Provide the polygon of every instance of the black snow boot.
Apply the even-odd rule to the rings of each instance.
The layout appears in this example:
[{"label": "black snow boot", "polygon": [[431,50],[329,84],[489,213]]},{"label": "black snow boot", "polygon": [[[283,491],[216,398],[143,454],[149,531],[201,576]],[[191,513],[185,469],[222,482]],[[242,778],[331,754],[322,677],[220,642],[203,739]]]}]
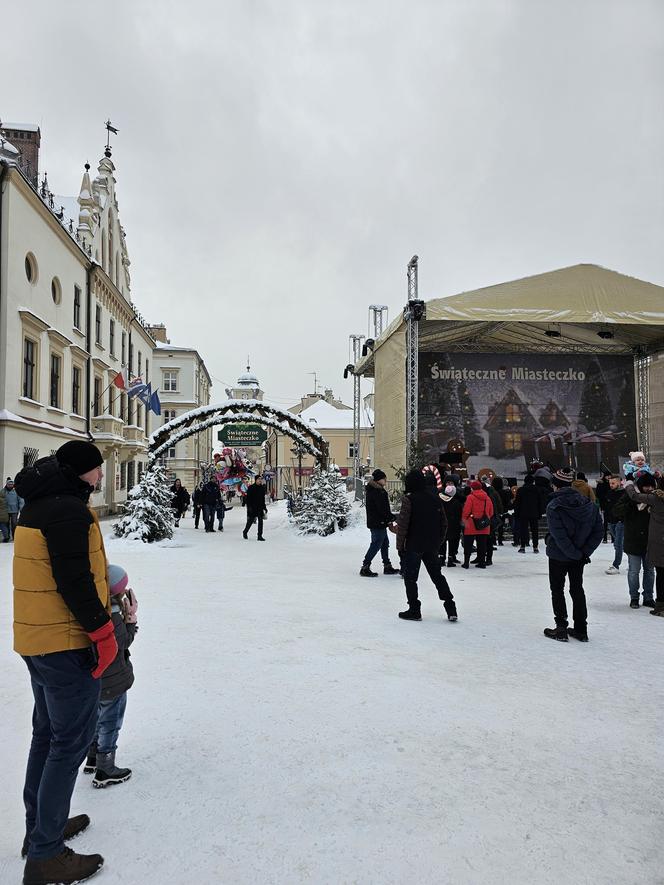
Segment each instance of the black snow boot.
[{"label": "black snow boot", "polygon": [[405,620],[420,621],[422,620],[420,610],[420,606],[415,606],[409,605],[409,608],[405,611],[398,613],[398,617]]},{"label": "black snow boot", "polygon": [[549,628],[545,628],[543,632],[546,637],[562,642],[568,642],[568,636],[567,627],[562,627]]},{"label": "black snow boot", "polygon": [[456,567],[457,563],[455,560],[450,559],[447,563],[447,567]]},{"label": "black snow boot", "polygon": [[400,574],[399,570],[394,568],[391,563],[387,562],[384,566],[383,573],[387,575],[391,575]]},{"label": "black snow boot", "polygon": [[70,885],[87,880],[98,872],[103,865],[104,859],[100,854],[88,855],[80,855],[65,847],[62,852],[54,857],[43,860],[35,859],[30,859],[26,861],[22,885]]},{"label": "black snow boot", "polygon": [[567,632],[569,636],[578,640],[582,642],[588,642],[588,637],[587,630],[583,630],[574,628],[568,628]]},{"label": "black snow boot", "polygon": [[378,572],[372,572],[370,566],[364,564],[360,570],[359,574],[364,577],[374,577],[378,576]]},{"label": "black snow boot", "polygon": [[[63,832],[63,837],[64,841],[69,841],[87,829],[90,823],[89,815],[81,814],[68,819]],[[29,846],[29,836],[26,834],[21,851],[21,857],[25,859],[27,857]]]},{"label": "black snow boot", "polygon": [[115,751],[104,754],[98,753],[96,758],[97,768],[92,783],[93,787],[98,788],[104,788],[110,785],[126,782],[131,776],[132,770],[125,768],[119,768],[115,766]]},{"label": "black snow boot", "polygon": [[85,765],[83,771],[86,774],[93,774],[96,768],[96,763],[97,745],[95,741],[89,748],[87,757]]},{"label": "black snow boot", "polygon": [[640,606],[639,600],[637,599],[631,599],[630,602],[630,608],[634,609],[638,609]]},{"label": "black snow boot", "polygon": [[448,600],[443,603],[449,621],[457,622],[458,616],[456,606],[454,600]]}]

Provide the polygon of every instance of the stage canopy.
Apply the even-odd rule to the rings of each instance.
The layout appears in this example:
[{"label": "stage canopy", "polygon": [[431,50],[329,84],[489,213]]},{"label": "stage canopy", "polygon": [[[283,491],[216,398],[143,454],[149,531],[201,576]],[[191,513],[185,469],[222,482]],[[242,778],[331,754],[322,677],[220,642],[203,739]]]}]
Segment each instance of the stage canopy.
[{"label": "stage canopy", "polygon": [[[426,302],[426,320],[419,322],[419,350],[447,352],[505,352],[627,354],[642,357],[664,350],[664,288],[596,265],[582,264]],[[406,324],[401,316],[393,321],[368,355],[357,366],[359,374],[376,379],[376,457],[387,463],[402,464],[405,447],[405,388]]]}]

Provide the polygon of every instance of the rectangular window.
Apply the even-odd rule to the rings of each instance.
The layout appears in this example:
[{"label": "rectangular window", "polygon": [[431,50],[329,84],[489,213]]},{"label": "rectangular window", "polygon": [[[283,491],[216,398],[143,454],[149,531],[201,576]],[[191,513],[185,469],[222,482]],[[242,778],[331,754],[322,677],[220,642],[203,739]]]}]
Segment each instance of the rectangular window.
[{"label": "rectangular window", "polygon": [[127,422],[129,425],[133,425],[134,405],[134,399],[127,397]]},{"label": "rectangular window", "polygon": [[522,435],[519,433],[506,433],[504,437],[504,447],[506,452],[520,452],[522,449]]},{"label": "rectangular window", "polygon": [[142,408],[141,404],[137,402],[136,405],[136,425],[140,427],[142,418]]},{"label": "rectangular window", "polygon": [[145,364],[145,380],[144,378],[146,385],[149,381],[149,361],[146,357]]},{"label": "rectangular window", "polygon": [[73,320],[73,326],[81,331],[81,290],[79,286],[75,285],[74,288],[74,297]]},{"label": "rectangular window", "polygon": [[167,392],[177,392],[177,381],[178,373],[175,371],[169,371],[167,370],[163,372],[163,390]]},{"label": "rectangular window", "polygon": [[126,334],[123,330],[121,338],[121,359],[122,365],[126,365]]},{"label": "rectangular window", "polygon": [[173,446],[167,449],[167,458],[171,459],[175,459],[176,457],[176,448],[177,447]]},{"label": "rectangular window", "polygon": [[101,306],[97,303],[95,313],[95,341],[98,345],[102,343],[102,310]]},{"label": "rectangular window", "polygon": [[138,481],[140,482],[144,472],[144,466],[143,462],[138,462]]},{"label": "rectangular window", "polygon": [[[142,377],[142,356],[141,351],[138,351],[137,368],[139,378],[140,377]],[[147,379],[145,379],[145,383],[147,383]]]},{"label": "rectangular window", "polygon": [[51,407],[60,408],[60,385],[61,363],[61,356],[54,354],[50,354],[50,393],[49,402]]},{"label": "rectangular window", "polygon": [[127,484],[127,462],[120,462],[120,489],[125,489]]},{"label": "rectangular window", "polygon": [[130,375],[133,375],[133,344],[130,339],[129,344],[129,362],[128,366]]},{"label": "rectangular window", "polygon": [[506,407],[505,417],[506,423],[521,423],[521,411],[519,406],[515,404],[508,404]]},{"label": "rectangular window", "polygon": [[112,319],[110,319],[109,330],[109,350],[111,355],[115,357],[115,321]]},{"label": "rectangular window", "polygon": [[348,459],[354,459],[355,455],[355,443],[353,442],[348,442]]},{"label": "rectangular window", "polygon": [[100,377],[96,376],[94,380],[93,414],[96,416],[100,415],[102,411],[101,395],[102,391],[102,382]]},{"label": "rectangular window", "polygon": [[120,411],[119,416],[122,421],[126,421],[126,395],[120,392]]},{"label": "rectangular window", "polygon": [[24,338],[24,356],[23,379],[23,396],[30,399],[34,399],[36,391],[35,387],[36,373],[36,345],[34,341],[28,338]]},{"label": "rectangular window", "polygon": [[163,410],[163,414],[164,424],[176,418],[176,411],[167,409]]},{"label": "rectangular window", "polygon": [[108,389],[108,414],[114,415],[115,390],[115,385],[111,384]]},{"label": "rectangular window", "polygon": [[135,462],[130,460],[127,464],[127,486],[128,490],[131,490],[135,484]]},{"label": "rectangular window", "polygon": [[80,410],[81,390],[81,369],[77,366],[73,366],[72,371],[72,412],[77,415],[81,414]]}]

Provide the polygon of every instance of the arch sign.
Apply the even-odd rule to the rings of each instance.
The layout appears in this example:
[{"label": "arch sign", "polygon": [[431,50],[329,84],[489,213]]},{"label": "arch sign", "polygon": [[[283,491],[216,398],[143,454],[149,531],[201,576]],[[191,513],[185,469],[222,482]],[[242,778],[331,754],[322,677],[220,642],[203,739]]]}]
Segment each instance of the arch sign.
[{"label": "arch sign", "polygon": [[327,468],[329,453],[329,445],[323,436],[293,413],[275,408],[257,400],[228,400],[221,403],[203,406],[185,413],[160,427],[151,434],[149,448],[149,469],[171,447],[195,434],[215,425],[259,425],[263,428],[287,435],[307,453],[311,455],[323,469]]}]

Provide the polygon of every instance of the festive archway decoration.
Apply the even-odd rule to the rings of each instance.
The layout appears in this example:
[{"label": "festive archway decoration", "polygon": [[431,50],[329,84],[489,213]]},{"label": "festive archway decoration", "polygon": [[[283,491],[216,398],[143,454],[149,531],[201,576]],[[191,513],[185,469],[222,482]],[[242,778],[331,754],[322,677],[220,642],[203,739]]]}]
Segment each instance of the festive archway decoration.
[{"label": "festive archway decoration", "polygon": [[329,455],[329,445],[323,436],[293,413],[275,408],[257,400],[227,400],[220,403],[200,407],[185,413],[160,427],[151,434],[148,452],[150,467],[172,446],[214,425],[252,422],[271,429],[288,436],[307,453],[314,457],[324,470],[327,466]]}]

